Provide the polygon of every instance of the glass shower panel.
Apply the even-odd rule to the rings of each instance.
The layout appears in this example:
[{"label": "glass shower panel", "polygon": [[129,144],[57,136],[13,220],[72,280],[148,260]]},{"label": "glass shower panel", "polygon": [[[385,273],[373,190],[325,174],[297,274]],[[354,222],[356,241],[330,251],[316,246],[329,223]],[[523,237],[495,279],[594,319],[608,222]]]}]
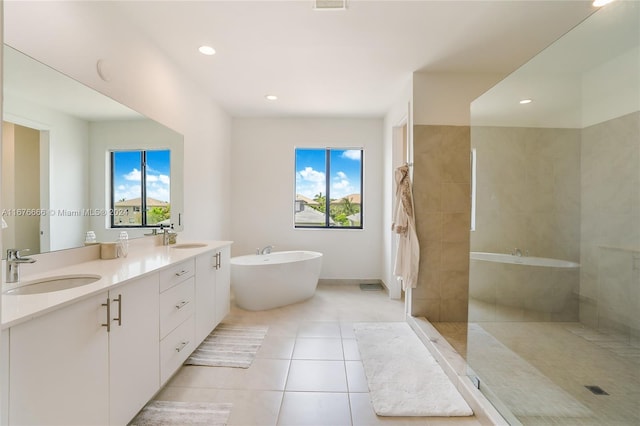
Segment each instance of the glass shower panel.
[{"label": "glass shower panel", "polygon": [[[471,144],[476,153],[476,229],[471,233],[469,318],[466,354],[470,375],[511,424],[640,425],[640,212],[640,1],[621,1],[606,5],[471,104]],[[533,102],[520,104],[526,98]]]}]

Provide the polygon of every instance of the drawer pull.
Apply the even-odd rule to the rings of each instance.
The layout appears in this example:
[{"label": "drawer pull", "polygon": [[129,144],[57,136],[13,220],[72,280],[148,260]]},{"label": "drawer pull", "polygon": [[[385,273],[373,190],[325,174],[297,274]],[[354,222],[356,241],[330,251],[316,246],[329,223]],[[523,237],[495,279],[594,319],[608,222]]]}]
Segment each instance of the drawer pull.
[{"label": "drawer pull", "polygon": [[175,305],[175,308],[178,310],[182,309],[183,307],[189,303],[189,301],[181,301],[179,304]]},{"label": "drawer pull", "polygon": [[179,277],[180,276],[184,275],[185,274],[189,272],[187,270],[183,270],[179,272],[176,272],[175,275]]},{"label": "drawer pull", "polygon": [[185,341],[187,342],[182,342],[179,346],[175,348],[178,353],[182,351],[189,343],[189,341]]}]

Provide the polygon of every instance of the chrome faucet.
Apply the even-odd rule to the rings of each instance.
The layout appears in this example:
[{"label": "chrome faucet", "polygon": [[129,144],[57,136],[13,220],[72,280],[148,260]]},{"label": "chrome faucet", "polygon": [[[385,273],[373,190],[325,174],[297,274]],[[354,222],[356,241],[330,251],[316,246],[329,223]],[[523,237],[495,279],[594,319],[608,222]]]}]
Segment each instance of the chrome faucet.
[{"label": "chrome faucet", "polygon": [[163,238],[162,239],[162,243],[164,246],[168,246],[170,241],[170,232],[173,228],[173,224],[169,225],[160,224],[160,230],[162,233]]},{"label": "chrome faucet", "polygon": [[258,253],[261,255],[270,254],[272,250],[275,247],[272,245],[268,245],[258,250]]},{"label": "chrome faucet", "polygon": [[20,254],[21,251],[27,251],[30,249],[7,249],[7,257],[6,276],[5,283],[14,283],[19,282],[20,278],[20,270],[19,265],[22,263],[33,263],[37,261],[31,258],[25,257],[21,257]]},{"label": "chrome faucet", "polygon": [[517,248],[515,248],[511,253],[511,255],[519,257],[528,256],[529,256],[529,251],[527,250],[523,253],[521,249]]}]

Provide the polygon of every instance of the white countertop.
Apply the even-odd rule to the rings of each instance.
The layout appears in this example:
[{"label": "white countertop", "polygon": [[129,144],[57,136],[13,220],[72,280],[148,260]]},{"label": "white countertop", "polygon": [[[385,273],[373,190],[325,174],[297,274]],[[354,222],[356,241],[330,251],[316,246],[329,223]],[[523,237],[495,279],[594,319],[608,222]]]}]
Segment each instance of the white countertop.
[{"label": "white countertop", "polygon": [[[179,262],[222,247],[230,245],[232,241],[198,241],[198,243],[206,243],[206,247],[192,248],[175,248],[171,246],[153,245],[131,245],[127,258],[119,258],[106,260],[94,259],[58,268],[49,268],[46,272],[24,275],[30,264],[22,265],[22,280],[17,285],[25,284],[31,281],[54,276],[75,275],[82,274],[101,275],[101,279],[93,283],[74,288],[46,293],[23,295],[2,294],[2,330],[59,308],[118,286],[128,280],[152,273]],[[2,291],[12,288],[17,284],[3,284]],[[41,256],[48,256],[65,255],[56,253],[51,253]]]}]

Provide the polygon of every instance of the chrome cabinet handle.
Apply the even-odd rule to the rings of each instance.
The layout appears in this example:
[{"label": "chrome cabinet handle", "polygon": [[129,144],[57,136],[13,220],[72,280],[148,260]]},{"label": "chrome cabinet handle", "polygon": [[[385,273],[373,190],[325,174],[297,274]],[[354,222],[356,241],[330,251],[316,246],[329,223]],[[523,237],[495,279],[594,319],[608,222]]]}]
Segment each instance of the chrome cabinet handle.
[{"label": "chrome cabinet handle", "polygon": [[189,271],[183,270],[174,274],[177,276],[181,276],[187,273]]},{"label": "chrome cabinet handle", "polygon": [[120,293],[117,298],[113,299],[113,302],[118,302],[118,314],[117,318],[114,318],[113,321],[117,321],[118,322],[118,326],[121,326],[122,324],[122,296]]},{"label": "chrome cabinet handle", "polygon": [[175,308],[178,310],[182,309],[183,307],[189,303],[189,301],[181,301],[179,304],[175,305]]},{"label": "chrome cabinet handle", "polygon": [[111,320],[110,322],[111,314],[111,301],[109,297],[108,296],[106,303],[100,305],[106,307],[106,315],[107,319],[106,323],[100,325],[107,328],[107,332],[110,332],[111,328]]},{"label": "chrome cabinet handle", "polygon": [[221,267],[221,252],[217,252],[214,257],[215,258],[215,262],[214,269],[219,270]]},{"label": "chrome cabinet handle", "polygon": [[185,341],[187,342],[182,342],[179,346],[175,348],[178,353],[182,351],[189,343],[189,341]]}]

